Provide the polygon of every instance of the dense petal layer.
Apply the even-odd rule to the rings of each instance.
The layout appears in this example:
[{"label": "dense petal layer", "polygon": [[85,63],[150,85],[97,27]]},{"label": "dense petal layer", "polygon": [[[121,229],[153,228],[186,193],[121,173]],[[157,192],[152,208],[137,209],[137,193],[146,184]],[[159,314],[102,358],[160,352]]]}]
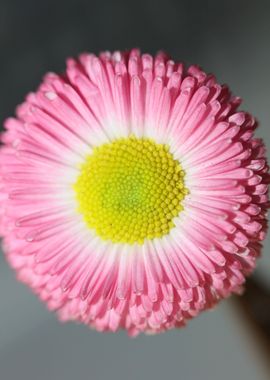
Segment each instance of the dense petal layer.
[{"label": "dense petal layer", "polygon": [[[155,332],[182,326],[201,311],[212,307],[222,298],[241,291],[246,277],[254,268],[266,230],[267,193],[269,178],[263,142],[253,135],[257,125],[253,117],[246,113],[237,111],[240,99],[232,96],[226,86],[220,86],[212,75],[207,75],[196,66],[185,69],[183,64],[174,62],[161,52],[155,57],[133,50],[125,53],[82,54],[78,60],[68,59],[66,72],[62,75],[47,74],[37,92],[28,95],[25,102],[17,108],[17,116],[6,120],[0,155],[0,217],[0,230],[7,259],[17,272],[19,279],[29,284],[41,299],[64,320],[77,319],[97,329],[114,331],[124,327],[132,336],[142,331]],[[150,138],[158,143],[168,145],[173,157],[180,162],[185,172],[185,185],[190,192],[183,201],[183,210],[174,219],[175,227],[165,236],[135,244],[114,243],[102,240],[87,225],[79,213],[73,186],[80,173],[80,167],[95,147],[131,135],[140,138]]]}]

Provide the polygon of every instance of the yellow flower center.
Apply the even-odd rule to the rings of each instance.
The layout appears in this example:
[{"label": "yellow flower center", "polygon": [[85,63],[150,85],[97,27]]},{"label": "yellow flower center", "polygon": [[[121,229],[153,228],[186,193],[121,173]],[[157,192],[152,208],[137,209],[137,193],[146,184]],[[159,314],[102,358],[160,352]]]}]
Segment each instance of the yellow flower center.
[{"label": "yellow flower center", "polygon": [[127,138],[121,138],[94,148],[93,153],[89,155],[81,168],[80,174],[74,186],[78,203],[78,211],[82,214],[87,225],[96,232],[98,236],[104,240],[110,240],[116,243],[143,243],[145,239],[153,239],[167,234],[174,225],[173,218],[177,216],[183,208],[181,202],[188,192],[184,184],[184,173],[178,161],[174,159],[166,145],[156,143],[152,140],[147,138],[138,138],[131,136]]}]

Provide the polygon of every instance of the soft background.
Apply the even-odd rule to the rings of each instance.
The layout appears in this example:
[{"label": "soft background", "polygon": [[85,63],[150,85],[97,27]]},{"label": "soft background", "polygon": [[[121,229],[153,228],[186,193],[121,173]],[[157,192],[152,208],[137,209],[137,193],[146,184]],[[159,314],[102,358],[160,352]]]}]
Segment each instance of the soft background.
[{"label": "soft background", "polygon": [[[85,50],[97,52],[106,49],[123,49],[135,46],[152,53],[160,49],[166,50],[177,60],[199,64],[208,72],[214,72],[220,81],[228,83],[236,94],[244,98],[243,107],[255,115],[261,123],[260,134],[270,146],[270,2],[259,0],[192,1],[170,0],[103,1],[53,0],[0,0],[0,122],[13,113],[16,106],[27,92],[36,88],[45,72],[63,70],[65,58]],[[14,275],[1,255],[0,260],[0,380],[72,380],[76,379],[105,380],[162,380],[166,379],[201,380],[269,380],[270,372],[266,365],[266,356],[257,337],[232,301],[225,301],[215,311],[204,314],[193,322],[184,330],[171,332],[155,337],[140,337],[132,341],[123,333],[115,334],[100,334],[89,330],[85,327],[72,324],[63,325],[58,323],[54,315],[50,314],[28,289],[16,282]],[[270,287],[270,238],[265,242],[264,255],[256,272],[257,279]]]}]

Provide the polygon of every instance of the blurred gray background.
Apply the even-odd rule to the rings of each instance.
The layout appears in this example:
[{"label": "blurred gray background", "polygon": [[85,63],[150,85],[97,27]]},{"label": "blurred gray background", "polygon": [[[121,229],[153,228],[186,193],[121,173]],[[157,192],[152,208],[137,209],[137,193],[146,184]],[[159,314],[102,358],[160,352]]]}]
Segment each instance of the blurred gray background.
[{"label": "blurred gray background", "polygon": [[[49,0],[45,1],[29,0],[0,0],[0,122],[13,113],[16,105],[21,102],[26,93],[36,88],[45,72],[63,70],[66,57],[76,55],[81,51],[94,51],[140,47],[145,52],[153,53],[161,49],[168,51],[175,60],[199,64],[208,72],[214,72],[220,82],[227,82],[235,94],[244,98],[243,108],[254,114],[262,124],[259,133],[270,146],[270,73],[270,1],[230,1],[181,1],[165,0],[109,1]],[[70,380],[79,379],[102,380],[136,380],[141,379],[154,380],[172,379],[199,380],[268,380],[270,373],[260,341],[233,301],[225,301],[216,310],[204,314],[190,323],[186,329],[151,337],[140,336],[133,341],[122,332],[117,334],[101,334],[74,324],[61,325],[25,286],[17,283],[14,276],[1,254],[0,261],[0,380]],[[255,275],[258,280],[270,288],[270,238],[265,243],[264,253]]]}]

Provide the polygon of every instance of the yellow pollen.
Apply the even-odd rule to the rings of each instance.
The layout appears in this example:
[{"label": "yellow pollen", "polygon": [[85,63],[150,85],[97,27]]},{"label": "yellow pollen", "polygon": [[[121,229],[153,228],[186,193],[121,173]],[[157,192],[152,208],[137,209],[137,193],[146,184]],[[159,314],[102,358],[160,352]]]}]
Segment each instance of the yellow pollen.
[{"label": "yellow pollen", "polygon": [[93,153],[87,157],[85,162],[81,167],[81,171],[74,186],[78,203],[78,211],[82,214],[87,225],[103,240],[109,240],[116,243],[142,244],[145,239],[152,239],[166,235],[175,226],[173,220],[183,210],[182,201],[188,192],[184,183],[184,172],[179,162],[173,158],[167,145],[159,144],[148,138],[138,138],[131,136],[127,138],[121,138],[94,148]]}]

